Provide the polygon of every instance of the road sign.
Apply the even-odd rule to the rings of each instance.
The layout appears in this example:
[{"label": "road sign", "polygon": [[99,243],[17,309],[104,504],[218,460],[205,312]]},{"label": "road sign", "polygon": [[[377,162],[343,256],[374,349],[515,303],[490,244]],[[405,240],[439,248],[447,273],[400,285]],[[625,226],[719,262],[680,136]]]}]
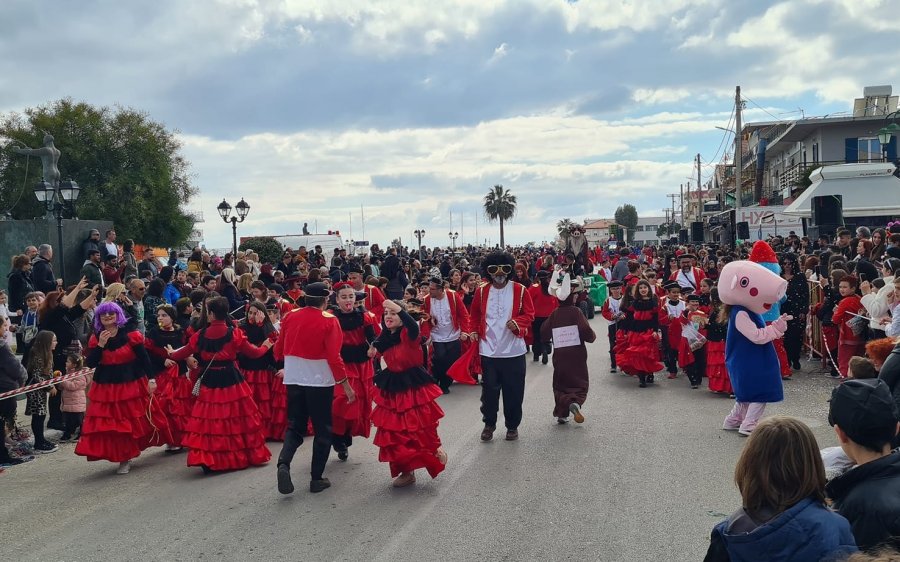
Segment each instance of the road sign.
[{"label": "road sign", "polygon": [[353,245],[359,247],[364,247],[369,246],[369,242],[367,241],[355,241]]}]

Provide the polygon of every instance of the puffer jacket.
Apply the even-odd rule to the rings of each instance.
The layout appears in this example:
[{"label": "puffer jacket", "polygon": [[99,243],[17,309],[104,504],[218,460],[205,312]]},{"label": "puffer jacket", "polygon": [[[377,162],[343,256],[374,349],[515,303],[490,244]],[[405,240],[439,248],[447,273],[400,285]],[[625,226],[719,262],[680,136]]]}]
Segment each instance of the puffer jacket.
[{"label": "puffer jacket", "polygon": [[59,383],[62,390],[62,398],[60,410],[64,412],[85,412],[87,403],[86,394],[86,388],[90,381],[91,375],[84,375]]},{"label": "puffer jacket", "polygon": [[0,392],[5,392],[15,390],[21,387],[25,382],[27,378],[27,371],[20,361],[14,355],[9,347],[0,341]]},{"label": "puffer jacket", "polygon": [[900,547],[900,452],[895,451],[884,457],[858,466],[831,480],[826,487],[826,492],[833,501],[839,513],[849,521],[858,546],[865,551],[882,545],[896,548]]}]

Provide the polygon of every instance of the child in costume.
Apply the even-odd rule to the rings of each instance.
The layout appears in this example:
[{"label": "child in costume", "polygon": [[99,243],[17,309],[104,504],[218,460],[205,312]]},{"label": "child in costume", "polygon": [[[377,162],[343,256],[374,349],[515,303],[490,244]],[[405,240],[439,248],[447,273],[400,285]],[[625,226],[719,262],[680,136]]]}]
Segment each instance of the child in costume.
[{"label": "child in costume", "polygon": [[654,373],[665,368],[659,361],[659,342],[660,306],[650,284],[645,280],[639,280],[637,284],[630,288],[623,299],[622,306],[626,316],[622,328],[625,333],[623,342],[616,349],[616,362],[626,374],[638,377],[640,387],[645,388],[648,383],[654,383]]},{"label": "child in costume", "polygon": [[[700,295],[692,294],[687,297],[684,311],[677,321],[680,327],[681,342],[678,351],[679,362],[684,368],[689,380],[691,389],[697,389],[701,383],[706,367],[706,327],[709,319],[706,313],[700,310]],[[691,339],[690,335],[696,336]]]},{"label": "child in costume", "polygon": [[772,341],[783,336],[790,316],[783,315],[767,326],[761,315],[784,297],[787,286],[786,281],[768,269],[752,261],[741,260],[727,263],[721,271],[718,289],[729,318],[726,339],[726,363],[736,399],[733,409],[725,419],[722,429],[737,430],[741,435],[749,436],[758,423],[765,409],[766,403],[783,401],[783,393],[780,366]]},{"label": "child in costume", "polygon": [[571,412],[576,423],[584,423],[584,418],[581,409],[587,397],[589,379],[588,375],[586,343],[594,343],[596,335],[581,311],[574,303],[578,292],[582,290],[583,285],[580,279],[572,280],[567,272],[562,277],[557,269],[550,280],[549,290],[561,303],[542,324],[540,333],[535,335],[536,339],[542,342],[553,341],[553,388],[555,403],[553,414],[561,425],[566,423]]},{"label": "child in costume", "polygon": [[543,324],[559,305],[559,300],[549,292],[551,277],[551,271],[538,271],[537,276],[537,282],[531,285],[527,290],[532,299],[535,310],[535,315],[532,325],[532,331],[525,337],[532,340],[533,362],[541,361],[544,365],[548,363],[548,356],[551,351],[551,345],[540,337],[541,329]]},{"label": "child in costume", "polygon": [[710,293],[710,310],[706,336],[707,340],[706,349],[706,373],[710,392],[732,394],[732,388],[725,362],[725,341],[728,324],[727,317],[721,317],[723,305],[719,297],[718,288],[713,288]]},{"label": "child in costume", "polygon": [[610,372],[614,373],[617,372],[617,368],[615,348],[616,347],[619,324],[625,317],[624,313],[621,309],[623,286],[622,281],[613,281],[607,284],[609,294],[601,309],[601,315],[609,322],[607,330],[611,367]]},{"label": "child in costume", "polygon": [[662,338],[662,348],[663,358],[668,374],[667,379],[676,379],[678,370],[678,352],[681,342],[681,326],[678,320],[682,315],[685,309],[685,303],[681,298],[682,288],[676,281],[669,281],[664,286],[668,297],[662,301],[660,317],[660,323]]}]

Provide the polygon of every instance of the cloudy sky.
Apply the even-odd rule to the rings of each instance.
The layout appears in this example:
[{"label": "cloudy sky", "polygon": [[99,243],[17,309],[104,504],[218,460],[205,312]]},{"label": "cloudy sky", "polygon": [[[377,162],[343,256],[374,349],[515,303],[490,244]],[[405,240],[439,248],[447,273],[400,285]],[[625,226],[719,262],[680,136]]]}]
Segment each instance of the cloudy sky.
[{"label": "cloudy sky", "polygon": [[[747,107],[744,120],[792,119],[848,111],[865,85],[894,84],[900,90],[900,70],[895,63],[896,29],[888,15],[897,0],[5,0],[0,4],[0,112],[19,110],[66,96],[99,105],[121,104],[148,111],[151,117],[179,131],[201,195],[191,206],[202,209],[207,220],[203,226],[209,248],[230,246],[230,228],[217,218],[214,205],[226,197],[233,204],[243,196],[253,208],[240,235],[298,233],[304,221],[320,230],[340,229],[345,238],[363,239],[360,205],[365,207],[365,240],[384,243],[401,236],[405,244],[415,228],[423,228],[432,246],[449,244],[447,231],[461,232],[461,241],[476,242],[476,217],[483,196],[496,182],[508,187],[519,199],[519,215],[507,228],[508,241],[541,241],[553,237],[553,223],[562,218],[610,217],[617,206],[634,203],[641,215],[659,215],[679,185],[694,176],[694,155],[701,153],[704,182],[731,140],[715,126],[727,127],[733,107],[734,87],[741,84]],[[478,216],[478,241],[498,241],[498,228]]]}]

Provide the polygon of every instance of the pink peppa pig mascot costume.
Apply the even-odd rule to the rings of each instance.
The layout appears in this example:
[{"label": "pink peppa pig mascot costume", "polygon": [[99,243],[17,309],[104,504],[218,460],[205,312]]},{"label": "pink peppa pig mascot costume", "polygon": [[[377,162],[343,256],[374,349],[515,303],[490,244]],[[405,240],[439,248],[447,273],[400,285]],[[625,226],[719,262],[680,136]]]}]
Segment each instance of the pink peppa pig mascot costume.
[{"label": "pink peppa pig mascot costume", "polygon": [[749,435],[756,426],[764,411],[766,403],[783,401],[783,392],[779,361],[772,340],[782,337],[791,317],[784,314],[767,326],[762,316],[784,297],[788,283],[773,272],[754,262],[742,260],[727,263],[721,272],[718,284],[719,295],[723,303],[729,307],[729,319],[726,338],[726,364],[736,399],[734,407],[725,420],[723,430],[736,430],[743,435]]}]

